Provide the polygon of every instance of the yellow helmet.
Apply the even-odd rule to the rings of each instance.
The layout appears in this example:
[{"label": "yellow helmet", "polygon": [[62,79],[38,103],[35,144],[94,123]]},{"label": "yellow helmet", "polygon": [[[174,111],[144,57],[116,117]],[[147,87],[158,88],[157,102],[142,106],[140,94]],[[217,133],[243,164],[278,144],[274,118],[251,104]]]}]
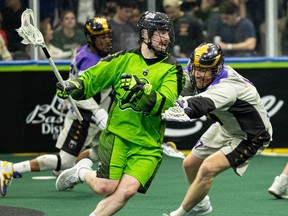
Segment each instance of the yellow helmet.
[{"label": "yellow helmet", "polygon": [[224,54],[220,46],[216,44],[206,42],[199,45],[190,56],[190,63],[192,67],[199,67],[205,69],[212,69],[212,71],[214,75],[218,74],[221,70],[223,66],[224,62]]}]

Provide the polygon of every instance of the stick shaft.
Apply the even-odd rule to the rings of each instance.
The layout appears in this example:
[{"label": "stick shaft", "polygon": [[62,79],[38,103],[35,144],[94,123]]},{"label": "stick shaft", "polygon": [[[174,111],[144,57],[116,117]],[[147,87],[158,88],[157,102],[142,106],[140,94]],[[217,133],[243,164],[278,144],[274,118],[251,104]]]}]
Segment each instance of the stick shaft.
[{"label": "stick shaft", "polygon": [[[42,47],[42,49],[50,64],[57,79],[63,87],[65,86],[64,81],[61,76],[59,71],[50,55],[46,47]],[[70,94],[68,98],[76,114],[79,121],[81,121],[83,120],[83,116],[82,118],[81,114],[78,109],[75,102],[71,96]]]}]

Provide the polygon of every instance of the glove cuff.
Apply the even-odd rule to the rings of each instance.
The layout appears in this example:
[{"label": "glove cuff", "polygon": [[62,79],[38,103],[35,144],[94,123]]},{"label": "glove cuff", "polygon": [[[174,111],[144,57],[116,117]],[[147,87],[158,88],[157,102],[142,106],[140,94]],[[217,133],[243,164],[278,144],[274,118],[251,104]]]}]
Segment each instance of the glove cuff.
[{"label": "glove cuff", "polygon": [[143,90],[144,94],[149,95],[151,94],[152,89],[152,85],[150,84],[146,84],[143,86]]},{"label": "glove cuff", "polygon": [[80,100],[85,99],[84,90],[84,84],[82,80],[80,79],[77,79],[69,81],[72,82],[77,88],[73,90],[70,92],[69,93],[71,94],[72,98],[76,100]]}]

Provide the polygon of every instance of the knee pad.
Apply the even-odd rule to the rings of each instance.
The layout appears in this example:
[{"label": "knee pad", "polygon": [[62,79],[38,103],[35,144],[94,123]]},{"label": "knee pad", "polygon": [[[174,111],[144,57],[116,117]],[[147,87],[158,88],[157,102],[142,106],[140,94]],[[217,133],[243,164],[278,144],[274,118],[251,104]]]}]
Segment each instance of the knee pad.
[{"label": "knee pad", "polygon": [[77,157],[62,150],[59,153],[59,155],[61,159],[61,164],[60,169],[63,170],[69,168],[70,168],[75,165],[75,162]]},{"label": "knee pad", "polygon": [[43,155],[36,158],[37,162],[38,160],[40,171],[53,170],[57,168],[58,160],[58,159],[57,155],[51,154],[45,154],[47,155]]}]

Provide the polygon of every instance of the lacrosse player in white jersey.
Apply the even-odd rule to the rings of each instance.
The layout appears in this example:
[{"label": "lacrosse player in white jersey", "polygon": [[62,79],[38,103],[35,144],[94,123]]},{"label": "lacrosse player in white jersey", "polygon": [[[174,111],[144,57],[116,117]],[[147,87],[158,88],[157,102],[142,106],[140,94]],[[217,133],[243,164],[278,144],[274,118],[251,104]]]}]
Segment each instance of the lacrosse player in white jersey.
[{"label": "lacrosse player in white jersey", "polygon": [[[232,68],[224,63],[224,55],[220,46],[210,43],[203,43],[196,48],[191,55],[188,69],[191,79],[187,81],[180,97],[174,107],[168,109],[163,116],[163,120],[176,121],[180,110],[188,119],[199,118],[204,115],[215,121],[201,137],[194,147],[189,155],[183,160],[183,165],[188,182],[190,186],[179,208],[169,213],[164,213],[163,215],[177,216],[192,215],[205,215],[210,213],[212,209],[208,194],[215,176],[228,169],[232,168],[237,175],[242,176],[246,169],[250,160],[258,153],[268,146],[272,138],[272,127],[266,110],[261,102],[261,99],[255,87],[250,81],[243,77]],[[178,110],[176,116],[174,110]]]},{"label": "lacrosse player in white jersey", "polygon": [[[59,154],[49,154],[43,155],[29,161],[29,160],[13,164],[10,162],[4,161],[0,161],[0,181],[1,185],[0,190],[2,196],[6,195],[8,186],[13,177],[17,177],[19,173],[52,170],[57,172],[74,166],[75,163],[78,156],[81,158],[88,157],[93,161],[97,161],[98,138],[101,131],[105,128],[108,115],[107,111],[109,107],[113,96],[111,87],[100,92],[93,97],[87,100],[77,101],[77,106],[83,118],[83,121],[79,122],[72,108],[68,112],[65,118],[64,126],[57,140],[56,147],[60,149]],[[112,31],[106,19],[97,17],[87,20],[84,31],[88,44],[78,49],[70,67],[70,78],[76,78],[83,73],[85,69],[95,65],[99,62],[101,58],[105,57],[110,53],[112,46]],[[93,147],[86,150],[87,147]]]}]

